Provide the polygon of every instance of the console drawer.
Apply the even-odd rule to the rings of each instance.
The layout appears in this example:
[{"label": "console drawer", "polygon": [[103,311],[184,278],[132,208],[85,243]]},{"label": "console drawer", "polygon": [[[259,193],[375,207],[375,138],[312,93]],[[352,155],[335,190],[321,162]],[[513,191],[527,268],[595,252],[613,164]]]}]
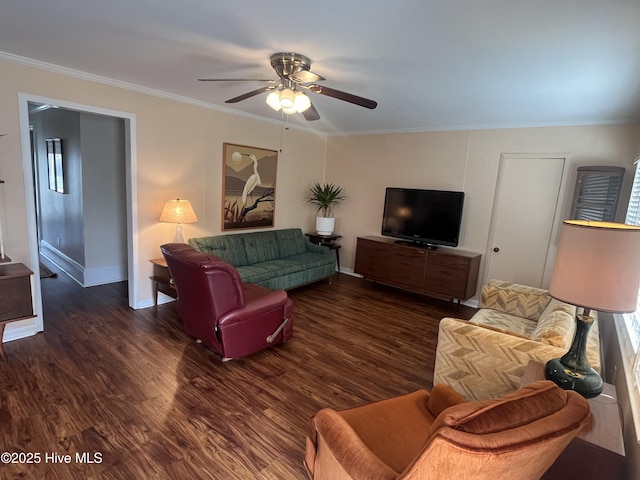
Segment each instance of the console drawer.
[{"label": "console drawer", "polygon": [[425,289],[454,298],[464,298],[468,273],[466,269],[434,264],[429,264],[425,277],[424,286]]},{"label": "console drawer", "polygon": [[430,252],[428,258],[429,264],[435,264],[468,269],[472,258],[455,255],[446,254],[437,252]]},{"label": "console drawer", "polygon": [[354,272],[362,275],[366,277],[373,277],[386,280],[389,267],[390,245],[372,241],[362,238],[358,238],[357,241],[356,255],[354,267]]}]

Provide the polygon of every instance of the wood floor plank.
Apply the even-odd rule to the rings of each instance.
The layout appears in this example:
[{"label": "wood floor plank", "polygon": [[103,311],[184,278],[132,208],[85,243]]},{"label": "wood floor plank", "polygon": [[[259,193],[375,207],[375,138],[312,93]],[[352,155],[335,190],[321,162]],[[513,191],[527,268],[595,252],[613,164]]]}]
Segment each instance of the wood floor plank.
[{"label": "wood floor plank", "polygon": [[[307,286],[288,292],[294,303],[294,336],[289,343],[223,364],[209,348],[197,343],[184,332],[173,303],[138,311],[127,308],[127,285],[122,283],[83,289],[59,272],[58,276],[41,280],[46,332],[4,344],[9,360],[0,363],[0,451],[41,454],[40,463],[0,465],[0,479],[217,479],[306,479],[302,463],[309,418],[322,407],[347,408],[431,386],[439,320],[446,315],[469,319],[475,310],[365,282],[342,274],[332,281]],[[52,461],[52,455],[73,457],[69,464]]]}]

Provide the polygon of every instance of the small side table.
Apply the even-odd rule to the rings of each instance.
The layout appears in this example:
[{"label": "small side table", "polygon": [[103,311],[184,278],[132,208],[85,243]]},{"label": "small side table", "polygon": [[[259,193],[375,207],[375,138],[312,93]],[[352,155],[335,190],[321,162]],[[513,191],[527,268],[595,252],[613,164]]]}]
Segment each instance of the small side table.
[{"label": "small side table", "polygon": [[[578,478],[582,480],[609,478],[613,479],[622,478],[625,459],[625,455],[619,410],[616,395],[615,386],[605,382],[602,394],[588,400],[591,409],[592,419],[578,435],[574,438],[542,477],[543,480]],[[544,364],[530,360],[522,379],[521,386],[544,379]]]},{"label": "small side table", "polygon": [[175,299],[177,298],[177,292],[172,278],[171,277],[165,258],[158,258],[150,260],[153,265],[153,275],[149,278],[153,281],[154,304],[157,308],[158,300],[158,292],[161,292]]},{"label": "small side table", "polygon": [[6,324],[12,322],[34,317],[30,276],[34,273],[22,263],[13,263],[11,264],[0,264],[0,359],[6,359],[2,341]]},{"label": "small side table", "polygon": [[336,255],[337,269],[338,273],[340,270],[339,251],[341,247],[337,240],[341,238],[341,235],[322,235],[315,233],[306,233],[306,235],[312,243],[320,245],[327,247],[331,250],[334,250]]}]

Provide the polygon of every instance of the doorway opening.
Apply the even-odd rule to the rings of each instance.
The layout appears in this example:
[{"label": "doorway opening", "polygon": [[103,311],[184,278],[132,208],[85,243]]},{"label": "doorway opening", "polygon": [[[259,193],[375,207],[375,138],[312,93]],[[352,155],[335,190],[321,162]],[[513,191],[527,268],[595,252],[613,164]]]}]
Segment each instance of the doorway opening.
[{"label": "doorway opening", "polygon": [[126,212],[124,121],[120,118],[66,109],[51,105],[29,102],[29,108],[36,214],[36,226],[38,246],[45,267],[54,264],[83,287],[125,281],[127,276]]},{"label": "doorway opening", "polygon": [[[137,308],[138,303],[137,260],[137,242],[134,234],[137,230],[137,219],[134,202],[136,194],[135,115],[128,113],[26,94],[19,94],[19,105],[25,188],[30,261],[34,272],[34,306],[37,313],[34,333],[44,329],[42,310],[42,296],[39,279],[39,270],[41,247],[45,238],[56,247],[62,247],[63,240],[58,241],[57,235],[52,235],[43,224],[42,193],[36,187],[36,179],[40,179],[40,190],[47,182],[49,171],[42,171],[43,160],[48,160],[46,149],[41,153],[46,157],[40,160],[38,168],[34,162],[34,148],[42,148],[33,142],[34,138],[48,139],[50,134],[45,131],[38,131],[38,125],[31,129],[30,115],[37,109],[43,111],[56,109],[85,117],[87,130],[92,133],[92,139],[103,137],[105,125],[112,124],[115,130],[121,129],[123,160],[119,174],[121,187],[112,199],[115,206],[112,216],[120,217],[113,224],[120,222],[119,230],[123,231],[121,261],[118,267],[100,265],[101,249],[113,248],[107,243],[102,243],[99,226],[101,219],[96,216],[96,205],[105,204],[99,195],[89,197],[91,215],[78,221],[78,211],[74,214],[81,230],[71,230],[70,250],[57,249],[65,256],[82,266],[89,265],[89,269],[81,268],[83,276],[80,283],[87,286],[114,281],[119,277],[128,281],[128,299],[130,308]],[[62,192],[56,191],[58,203],[69,201],[68,193],[64,192],[64,186],[73,184],[81,191],[82,182],[72,176],[81,172],[68,166],[64,168],[65,152],[62,148],[62,172],[71,177],[62,180]],[[85,220],[96,225],[96,229],[85,238],[84,227]],[[106,167],[97,161],[95,170],[88,175],[98,177],[105,173],[99,170]],[[77,145],[70,144],[66,157],[69,162],[73,161],[72,156]],[[80,250],[77,244],[79,238],[90,247],[89,252]],[[94,178],[94,186],[100,183]],[[85,260],[84,265],[76,259]],[[114,172],[110,173],[115,178]]]}]

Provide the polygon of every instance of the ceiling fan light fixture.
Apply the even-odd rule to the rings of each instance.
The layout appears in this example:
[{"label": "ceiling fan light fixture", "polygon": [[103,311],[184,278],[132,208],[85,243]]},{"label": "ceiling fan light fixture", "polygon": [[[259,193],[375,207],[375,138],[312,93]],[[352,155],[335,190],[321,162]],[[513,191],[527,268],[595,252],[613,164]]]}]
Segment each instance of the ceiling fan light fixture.
[{"label": "ceiling fan light fixture", "polygon": [[279,99],[281,107],[285,109],[289,109],[295,106],[295,93],[290,88],[284,88],[280,93]]},{"label": "ceiling fan light fixture", "polygon": [[266,102],[273,110],[278,111],[282,108],[280,102],[280,93],[278,90],[274,90],[267,96],[266,101]]},{"label": "ceiling fan light fixture", "polygon": [[298,90],[295,94],[295,101],[294,106],[297,112],[301,113],[305,111],[310,108],[311,102],[308,96]]}]

